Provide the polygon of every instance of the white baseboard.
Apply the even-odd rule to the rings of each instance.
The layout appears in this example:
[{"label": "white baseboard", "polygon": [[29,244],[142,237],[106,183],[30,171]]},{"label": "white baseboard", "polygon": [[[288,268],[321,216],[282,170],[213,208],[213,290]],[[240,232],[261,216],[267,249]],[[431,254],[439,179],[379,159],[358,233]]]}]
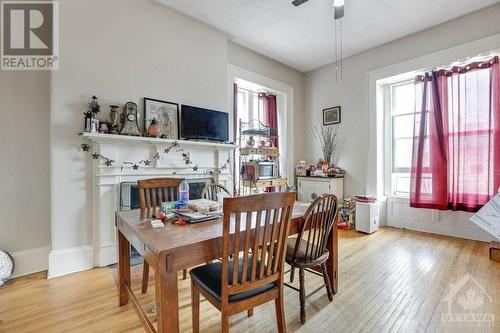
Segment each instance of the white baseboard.
[{"label": "white baseboard", "polygon": [[461,238],[489,242],[493,238],[483,230],[469,221],[471,213],[451,211],[441,211],[429,209],[415,208],[410,208],[408,198],[400,198],[392,197],[387,200],[387,225],[389,226],[443,235]]},{"label": "white baseboard", "polygon": [[42,247],[39,248],[17,251],[10,253],[14,260],[15,265],[15,269],[13,273],[13,277],[17,277],[38,272],[43,271],[48,269],[48,258],[51,247]]},{"label": "white baseboard", "polygon": [[102,246],[97,250],[95,266],[102,267],[114,264],[118,263],[117,262],[117,245],[113,244],[109,244],[111,245]]},{"label": "white baseboard", "polygon": [[68,274],[93,268],[93,250],[92,246],[82,246],[82,247],[54,250],[49,254],[49,263],[48,278],[52,278]]}]

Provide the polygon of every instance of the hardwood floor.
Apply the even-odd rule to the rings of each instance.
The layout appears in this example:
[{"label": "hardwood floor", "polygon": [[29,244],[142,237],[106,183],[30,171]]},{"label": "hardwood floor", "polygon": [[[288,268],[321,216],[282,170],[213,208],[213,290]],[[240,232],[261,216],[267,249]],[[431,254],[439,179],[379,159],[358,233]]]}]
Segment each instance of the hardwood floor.
[{"label": "hardwood floor", "polygon": [[[488,260],[488,244],[479,242],[390,228],[383,228],[375,234],[365,235],[350,231],[340,231],[340,291],[330,304],[323,289],[306,300],[307,321],[305,325],[300,325],[299,308],[299,294],[285,287],[285,314],[288,332],[374,332],[420,331],[439,332],[500,332],[500,285],[500,264]],[[118,308],[117,290],[113,277],[113,269],[101,268],[49,280],[41,273],[14,280],[0,289],[0,332],[143,332],[141,324],[131,304]],[[273,303],[256,308],[254,317],[248,318],[245,312],[232,317],[230,323],[230,332],[274,332],[276,328]],[[452,303],[451,313],[456,314],[466,313],[462,307],[479,309],[474,312],[495,314],[494,327],[480,327],[478,323],[453,324],[442,321],[442,315],[448,313],[448,304],[444,299],[452,289],[452,283],[466,282]],[[181,331],[191,332],[190,284],[189,280],[179,281]],[[203,299],[200,309],[200,332],[220,332],[220,313]],[[311,274],[306,274],[306,294],[321,286],[321,278]],[[154,289],[154,279],[150,279],[148,294],[139,298],[149,309],[153,301]],[[133,287],[140,296],[142,265],[134,268]]]}]

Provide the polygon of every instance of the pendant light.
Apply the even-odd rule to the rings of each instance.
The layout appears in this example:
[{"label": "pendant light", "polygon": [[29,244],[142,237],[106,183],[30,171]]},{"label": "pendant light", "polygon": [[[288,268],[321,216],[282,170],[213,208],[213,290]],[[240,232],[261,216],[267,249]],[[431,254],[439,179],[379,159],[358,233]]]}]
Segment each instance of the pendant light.
[{"label": "pendant light", "polygon": [[344,0],[334,0],[333,4],[334,10],[334,55],[336,74],[336,82],[343,79],[343,47],[342,24],[342,20],[344,16]]}]

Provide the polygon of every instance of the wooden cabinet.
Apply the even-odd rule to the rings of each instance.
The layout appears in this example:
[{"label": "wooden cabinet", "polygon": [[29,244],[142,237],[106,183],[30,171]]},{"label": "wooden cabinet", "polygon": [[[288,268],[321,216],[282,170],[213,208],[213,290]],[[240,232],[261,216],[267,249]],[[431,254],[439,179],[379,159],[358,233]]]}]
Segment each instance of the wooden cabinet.
[{"label": "wooden cabinet", "polygon": [[298,201],[311,202],[315,199],[320,195],[326,193],[330,193],[336,195],[340,203],[343,201],[343,178],[333,178],[311,177],[298,177],[297,181]]}]

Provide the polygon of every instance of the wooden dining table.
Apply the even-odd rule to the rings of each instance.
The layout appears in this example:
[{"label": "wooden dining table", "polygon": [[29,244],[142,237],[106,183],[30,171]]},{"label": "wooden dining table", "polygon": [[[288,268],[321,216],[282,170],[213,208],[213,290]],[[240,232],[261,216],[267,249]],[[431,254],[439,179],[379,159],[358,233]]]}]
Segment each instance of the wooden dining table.
[{"label": "wooden dining table", "polygon": [[[139,210],[115,212],[115,216],[118,238],[118,258],[119,306],[125,305],[131,300],[137,313],[147,332],[179,332],[178,277],[178,271],[199,265],[221,257],[222,253],[222,218],[193,224],[179,225],[168,223],[162,228],[153,229],[150,223],[151,219],[141,219]],[[157,325],[156,329],[141,306],[132,289],[131,284],[130,257],[130,244],[138,251],[155,271],[155,290]],[[333,293],[337,293],[338,287],[338,230],[335,222],[327,245],[330,255],[327,264],[328,273],[332,282]],[[304,219],[304,215],[310,204],[296,201],[293,211],[289,235],[298,234]]]}]

